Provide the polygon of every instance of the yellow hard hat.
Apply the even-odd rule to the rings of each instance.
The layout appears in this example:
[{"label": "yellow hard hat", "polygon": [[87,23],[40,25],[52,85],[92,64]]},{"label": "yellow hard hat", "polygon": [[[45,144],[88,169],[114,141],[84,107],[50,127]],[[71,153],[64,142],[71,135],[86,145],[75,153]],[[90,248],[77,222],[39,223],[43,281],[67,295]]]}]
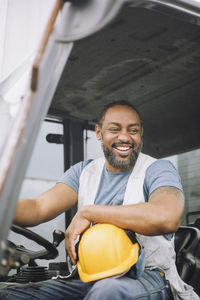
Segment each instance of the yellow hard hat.
[{"label": "yellow hard hat", "polygon": [[78,250],[78,259],[77,266],[79,275],[81,280],[85,282],[93,281],[127,272],[137,261],[140,253],[140,245],[136,241],[133,243],[124,230],[114,225],[110,224],[96,224],[88,229],[83,233],[79,243]]}]

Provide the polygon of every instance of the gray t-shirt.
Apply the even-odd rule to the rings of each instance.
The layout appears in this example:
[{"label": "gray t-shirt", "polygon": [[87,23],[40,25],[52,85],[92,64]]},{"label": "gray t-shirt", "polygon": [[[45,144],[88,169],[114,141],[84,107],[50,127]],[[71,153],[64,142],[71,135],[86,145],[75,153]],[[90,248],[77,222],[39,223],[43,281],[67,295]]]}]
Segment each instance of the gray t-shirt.
[{"label": "gray t-shirt", "polygon": [[[177,188],[182,191],[182,187],[178,173],[176,169],[173,164],[169,160],[157,160],[148,167],[146,171],[144,180],[143,189],[145,201],[148,201],[150,194],[155,190],[160,187],[165,186],[172,186]],[[127,183],[132,170],[125,172],[113,173],[107,171],[105,165],[104,166],[103,171],[95,200],[95,204],[108,205],[121,205],[123,201]],[[86,161],[77,163],[65,172],[58,182],[61,182],[69,186],[77,193],[79,189],[79,179],[83,168],[92,161],[90,160]]]}]

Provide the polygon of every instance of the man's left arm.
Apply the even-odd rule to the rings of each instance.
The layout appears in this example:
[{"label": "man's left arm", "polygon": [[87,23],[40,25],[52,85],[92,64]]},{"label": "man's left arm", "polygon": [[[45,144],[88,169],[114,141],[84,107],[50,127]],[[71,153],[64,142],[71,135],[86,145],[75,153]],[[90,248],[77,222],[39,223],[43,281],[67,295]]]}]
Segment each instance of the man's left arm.
[{"label": "man's left arm", "polygon": [[149,202],[128,205],[120,206],[111,206],[97,205],[83,206],[76,214],[66,232],[66,246],[68,253],[71,258],[73,263],[75,263],[76,255],[74,247],[75,241],[78,235],[88,228],[91,222],[104,223],[109,223],[125,229],[129,229],[144,235],[158,235],[171,233],[177,231],[184,208],[184,197],[182,192],[178,188],[169,186],[162,186],[152,192],[149,198]]}]

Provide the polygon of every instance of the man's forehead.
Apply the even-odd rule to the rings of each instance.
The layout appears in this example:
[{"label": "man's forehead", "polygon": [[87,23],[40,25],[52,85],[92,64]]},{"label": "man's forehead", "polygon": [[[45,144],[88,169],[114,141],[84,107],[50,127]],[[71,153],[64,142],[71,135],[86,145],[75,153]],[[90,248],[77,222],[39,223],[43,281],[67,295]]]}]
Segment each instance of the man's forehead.
[{"label": "man's forehead", "polygon": [[108,109],[104,116],[104,117],[103,121],[110,122],[116,122],[116,123],[121,120],[126,119],[133,120],[133,123],[141,123],[140,120],[140,118],[138,114],[135,110],[130,107],[126,106],[122,106],[118,105],[120,106],[115,106]]},{"label": "man's forehead", "polygon": [[[140,127],[141,123],[140,125],[140,122],[137,122],[133,123],[129,123],[128,122],[127,127]],[[121,126],[121,123],[117,122],[111,122],[113,121],[107,123],[107,125]]]}]

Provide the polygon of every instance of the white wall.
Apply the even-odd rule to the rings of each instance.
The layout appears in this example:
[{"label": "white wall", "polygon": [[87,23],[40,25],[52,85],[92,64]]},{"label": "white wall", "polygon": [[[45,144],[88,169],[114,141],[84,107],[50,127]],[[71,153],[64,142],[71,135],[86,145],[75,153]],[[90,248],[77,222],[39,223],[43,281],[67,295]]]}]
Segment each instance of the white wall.
[{"label": "white wall", "polygon": [[37,49],[46,25],[51,11],[55,2],[54,0],[27,0],[0,0],[0,18],[1,22],[0,31],[0,81],[6,77],[18,66]]},{"label": "white wall", "polygon": [[90,130],[85,130],[84,133],[84,160],[90,159],[94,159],[103,156],[103,152],[101,146],[101,141],[97,140],[95,132]]},{"label": "white wall", "polygon": [[[63,134],[63,128],[62,124],[52,123],[48,122],[44,122],[39,133],[26,174],[25,179],[22,185],[20,193],[19,198],[32,198],[36,197],[49,189],[54,186],[59,178],[63,174],[64,166],[64,161],[63,144],[51,144],[46,141],[46,134],[51,133]],[[52,234],[55,229],[65,230],[65,218],[64,213],[53,220],[40,225],[28,229],[32,230],[51,242],[53,237]],[[42,247],[20,235],[10,232],[9,239],[11,239],[14,243],[23,245],[29,249],[39,250]],[[58,249],[59,249],[59,257],[54,261],[65,261],[66,257],[65,246],[64,242],[62,242]],[[50,261],[44,261],[38,261],[39,265],[48,265]]]}]

